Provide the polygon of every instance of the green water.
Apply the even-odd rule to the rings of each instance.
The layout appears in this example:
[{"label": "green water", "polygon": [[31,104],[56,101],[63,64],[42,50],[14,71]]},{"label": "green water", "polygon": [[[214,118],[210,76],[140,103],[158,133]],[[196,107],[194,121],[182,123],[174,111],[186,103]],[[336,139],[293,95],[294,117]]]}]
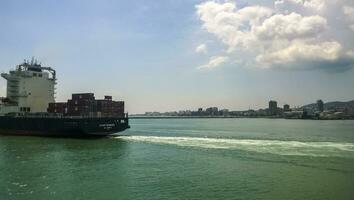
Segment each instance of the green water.
[{"label": "green water", "polygon": [[92,140],[27,137],[0,136],[0,199],[86,199],[260,199],[354,199],[354,121],[313,121],[262,119],[131,119],[131,129],[122,133],[129,135]]}]

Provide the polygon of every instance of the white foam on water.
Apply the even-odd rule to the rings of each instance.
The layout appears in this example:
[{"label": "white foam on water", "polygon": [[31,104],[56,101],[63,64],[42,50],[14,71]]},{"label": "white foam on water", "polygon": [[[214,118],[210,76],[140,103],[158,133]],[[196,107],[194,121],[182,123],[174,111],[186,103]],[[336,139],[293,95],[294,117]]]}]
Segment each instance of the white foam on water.
[{"label": "white foam on water", "polygon": [[192,147],[214,149],[220,149],[241,150],[253,152],[283,155],[306,156],[325,157],[345,157],[354,158],[354,143],[323,142],[308,142],[292,141],[270,140],[261,140],[239,139],[210,138],[194,137],[174,137],[152,136],[118,136],[114,138],[130,141],[154,143],[159,144],[166,144],[187,147]]}]

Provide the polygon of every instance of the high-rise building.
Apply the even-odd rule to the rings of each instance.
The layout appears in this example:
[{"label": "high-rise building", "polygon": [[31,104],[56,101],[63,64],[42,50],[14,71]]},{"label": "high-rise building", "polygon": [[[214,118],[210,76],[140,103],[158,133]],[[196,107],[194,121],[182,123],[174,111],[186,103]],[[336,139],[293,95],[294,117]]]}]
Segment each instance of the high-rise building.
[{"label": "high-rise building", "polygon": [[287,104],[286,103],[283,107],[284,112],[286,112],[290,111],[290,106]]},{"label": "high-rise building", "polygon": [[218,113],[218,108],[216,107],[211,107],[206,109],[206,113],[209,115],[217,115]]},{"label": "high-rise building", "polygon": [[324,104],[322,100],[318,100],[317,103],[317,107],[318,111],[323,112],[324,110]]},{"label": "high-rise building", "polygon": [[269,102],[269,114],[272,115],[276,115],[277,113],[277,102],[272,100],[270,101]]}]

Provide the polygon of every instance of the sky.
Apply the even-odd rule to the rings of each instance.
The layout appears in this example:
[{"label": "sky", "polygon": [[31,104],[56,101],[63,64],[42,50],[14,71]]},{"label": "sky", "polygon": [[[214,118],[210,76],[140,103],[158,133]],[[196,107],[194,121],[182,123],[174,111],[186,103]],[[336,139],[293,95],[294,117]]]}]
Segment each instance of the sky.
[{"label": "sky", "polygon": [[[314,102],[318,99],[325,101],[346,101],[354,99],[354,2],[350,0],[223,0],[216,1],[206,0],[121,0],[0,0],[0,72],[6,72],[33,56],[46,66],[50,66],[56,69],[58,79],[56,101],[66,101],[73,93],[90,92],[95,93],[96,98],[101,98],[105,95],[112,95],[115,100],[125,100],[128,113],[143,113],[147,111],[158,111],[193,110],[214,106],[235,110],[266,108],[270,99],[278,100],[279,107],[286,103],[294,107]],[[0,82],[0,96],[6,96],[6,83],[3,78]]]}]

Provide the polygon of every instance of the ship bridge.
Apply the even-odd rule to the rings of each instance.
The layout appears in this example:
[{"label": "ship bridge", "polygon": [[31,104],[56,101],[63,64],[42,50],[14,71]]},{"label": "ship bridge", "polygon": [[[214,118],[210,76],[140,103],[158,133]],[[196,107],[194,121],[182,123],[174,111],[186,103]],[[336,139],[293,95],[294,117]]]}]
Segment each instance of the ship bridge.
[{"label": "ship bridge", "polygon": [[46,112],[49,103],[55,102],[55,96],[56,72],[53,68],[49,67],[44,67],[33,58],[31,61],[24,60],[24,62],[16,66],[16,69],[8,72],[10,73],[2,73],[1,76],[7,80],[7,97],[12,104],[17,106],[19,112]]}]

